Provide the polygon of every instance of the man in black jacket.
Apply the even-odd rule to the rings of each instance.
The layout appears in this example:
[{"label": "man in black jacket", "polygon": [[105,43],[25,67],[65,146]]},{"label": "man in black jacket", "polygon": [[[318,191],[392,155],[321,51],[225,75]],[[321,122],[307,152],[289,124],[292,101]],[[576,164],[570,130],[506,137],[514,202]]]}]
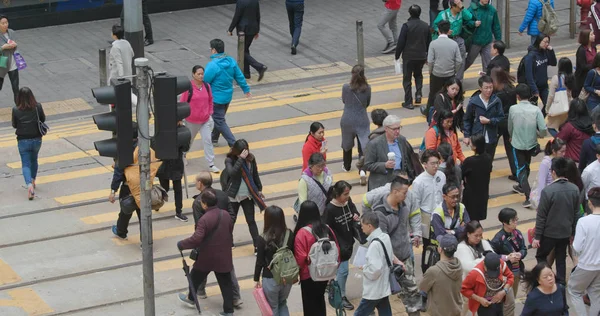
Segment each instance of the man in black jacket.
[{"label": "man in black jacket", "polygon": [[506,44],[500,40],[496,40],[492,46],[491,52],[492,58],[486,70],[486,75],[491,76],[491,73],[494,68],[498,67],[510,74],[510,61],[504,54],[506,48]]},{"label": "man in black jacket", "polygon": [[574,235],[577,222],[580,217],[579,200],[579,190],[577,186],[567,180],[568,164],[566,158],[553,158],[551,167],[553,182],[542,190],[537,212],[535,230],[535,237],[532,243],[532,248],[538,248],[536,255],[538,263],[547,261],[547,257],[554,248],[555,253],[557,277],[564,285],[566,282],[566,252],[571,239]]},{"label": "man in black jacket", "polygon": [[431,33],[428,24],[420,20],[421,8],[417,5],[412,5],[409,9],[410,19],[403,25],[397,42],[395,58],[396,62],[402,54],[403,64],[403,84],[405,95],[403,107],[409,109],[414,109],[412,102],[412,94],[411,77],[414,76],[416,87],[415,102],[421,104],[423,80],[422,69],[427,59],[427,55],[431,38]]},{"label": "man in black jacket", "polygon": [[[116,201],[114,192],[119,191],[118,202],[119,200],[120,211],[118,217],[117,224],[113,225],[111,229],[114,235],[121,239],[127,239],[128,229],[129,222],[135,210],[139,221],[141,221],[140,210],[127,184],[127,180],[125,176],[124,170],[120,169],[117,163],[115,163],[111,185],[111,191],[108,199],[110,203],[114,203]],[[133,134],[133,147],[137,148],[137,124],[134,123]],[[140,228],[140,234],[141,232],[141,226]]]},{"label": "man in black jacket", "polygon": [[268,67],[255,60],[250,54],[249,49],[254,39],[258,39],[260,28],[260,9],[258,0],[238,0],[236,6],[236,11],[227,33],[231,36],[234,29],[235,28],[239,36],[242,31],[245,35],[244,66],[243,72],[246,79],[250,79],[250,65],[259,73],[258,81],[261,81]]}]

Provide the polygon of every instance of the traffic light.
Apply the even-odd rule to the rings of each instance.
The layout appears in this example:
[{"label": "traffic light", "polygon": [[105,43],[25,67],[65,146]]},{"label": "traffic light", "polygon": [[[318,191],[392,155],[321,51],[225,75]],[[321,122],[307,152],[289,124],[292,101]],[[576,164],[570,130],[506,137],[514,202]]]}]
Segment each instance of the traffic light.
[{"label": "traffic light", "polygon": [[190,80],[185,77],[176,77],[168,75],[159,75],[154,78],[154,105],[155,125],[154,148],[157,158],[162,159],[177,159],[179,155],[178,149],[189,144],[191,140],[191,134],[188,128],[184,126],[178,126],[178,123],[189,116],[191,111],[190,106],[187,102],[178,102],[177,95],[189,90],[191,86]]},{"label": "traffic light", "polygon": [[113,138],[94,142],[94,145],[100,156],[116,158],[118,167],[122,169],[133,163],[133,153],[134,149],[133,138],[132,106],[131,99],[131,82],[126,79],[111,79],[111,86],[108,86],[92,89],[92,94],[100,104],[115,104],[115,111],[96,115],[92,117],[99,130],[113,131]]}]

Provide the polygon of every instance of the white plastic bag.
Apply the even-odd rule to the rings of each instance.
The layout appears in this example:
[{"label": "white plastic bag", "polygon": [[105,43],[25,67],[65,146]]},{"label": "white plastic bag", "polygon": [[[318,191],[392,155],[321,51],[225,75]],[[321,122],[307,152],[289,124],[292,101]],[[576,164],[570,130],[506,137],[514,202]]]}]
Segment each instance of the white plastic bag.
[{"label": "white plastic bag", "polygon": [[395,74],[397,75],[401,75],[402,73],[402,64],[400,60],[400,59],[396,60],[395,61]]}]

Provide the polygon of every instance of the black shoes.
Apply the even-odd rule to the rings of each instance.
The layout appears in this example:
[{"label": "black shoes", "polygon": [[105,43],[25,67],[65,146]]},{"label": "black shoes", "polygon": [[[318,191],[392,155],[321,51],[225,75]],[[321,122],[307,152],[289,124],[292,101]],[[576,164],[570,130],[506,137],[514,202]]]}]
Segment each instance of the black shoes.
[{"label": "black shoes", "polygon": [[354,305],[351,303],[349,301],[346,297],[343,297],[342,300],[342,305],[344,309],[348,310],[352,310],[354,309]]},{"label": "black shoes", "polygon": [[408,103],[408,104],[404,102],[402,103],[402,107],[406,109],[413,110],[415,108],[413,104]]},{"label": "black shoes", "polygon": [[148,46],[153,44],[154,42],[154,40],[148,39],[147,38],[144,42],[144,46]]},{"label": "black shoes", "polygon": [[422,96],[420,95],[416,95],[415,98],[415,103],[420,104],[421,104],[422,100]]},{"label": "black shoes", "polygon": [[291,49],[291,53],[292,55],[296,55],[297,54],[297,50],[295,46],[292,46]]},{"label": "black shoes", "polygon": [[520,195],[524,195],[524,193],[521,187],[517,184],[518,185],[513,185],[513,190],[512,190],[513,192],[518,194]]},{"label": "black shoes", "polygon": [[268,68],[267,66],[263,66],[261,70],[258,71],[259,74],[258,81],[259,82],[263,79],[264,75]]},{"label": "black shoes", "polygon": [[384,54],[388,54],[396,50],[396,44],[394,43],[387,43],[386,47],[382,50],[383,55]]},{"label": "black shoes", "polygon": [[512,181],[518,182],[518,180],[516,176],[515,175],[512,175],[508,176],[508,179]]}]

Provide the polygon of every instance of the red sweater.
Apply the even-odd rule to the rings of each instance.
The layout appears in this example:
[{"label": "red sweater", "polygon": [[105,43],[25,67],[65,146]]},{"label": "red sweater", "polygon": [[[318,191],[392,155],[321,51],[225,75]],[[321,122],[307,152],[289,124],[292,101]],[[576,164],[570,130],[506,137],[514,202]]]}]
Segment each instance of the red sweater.
[{"label": "red sweater", "polygon": [[401,0],[387,0],[385,4],[385,7],[391,10],[399,10],[401,6]]},{"label": "red sweater", "polygon": [[[474,294],[484,298],[487,288],[484,277],[476,270],[474,269],[469,272],[462,284],[461,294],[470,300],[468,302],[469,309],[474,315],[480,306],[479,302],[470,298]],[[511,288],[514,281],[514,275],[505,262],[501,260],[500,268],[503,276],[506,282],[505,289],[508,284]],[[478,269],[483,272],[485,271],[485,264],[483,260],[474,267]]]},{"label": "red sweater", "polygon": [[566,144],[566,150],[565,157],[574,160],[575,162],[579,162],[580,154],[582,147],[583,142],[592,136],[577,129],[568,121],[560,130],[556,137],[562,139]]},{"label": "red sweater", "polygon": [[[317,153],[321,151],[322,141],[320,141],[315,138],[310,134],[309,134],[307,140],[303,146],[302,150],[303,164],[302,171],[306,170],[308,166],[308,161],[310,157],[313,153]],[[326,158],[326,154],[324,154],[325,160]],[[323,138],[323,141],[325,141],[325,138]]]},{"label": "red sweater", "polygon": [[[299,266],[300,270],[300,280],[306,280],[311,278],[308,266],[310,262],[309,254],[311,246],[316,242],[315,236],[309,232],[305,229],[301,228],[297,233],[295,237],[294,244],[294,255]],[[338,249],[338,254],[340,254],[339,244],[335,235],[333,231],[329,228],[330,234],[330,241],[332,236],[334,241],[336,241],[336,245]],[[341,258],[338,257],[338,261],[340,262]],[[309,224],[308,226],[312,228],[312,225]]]}]

